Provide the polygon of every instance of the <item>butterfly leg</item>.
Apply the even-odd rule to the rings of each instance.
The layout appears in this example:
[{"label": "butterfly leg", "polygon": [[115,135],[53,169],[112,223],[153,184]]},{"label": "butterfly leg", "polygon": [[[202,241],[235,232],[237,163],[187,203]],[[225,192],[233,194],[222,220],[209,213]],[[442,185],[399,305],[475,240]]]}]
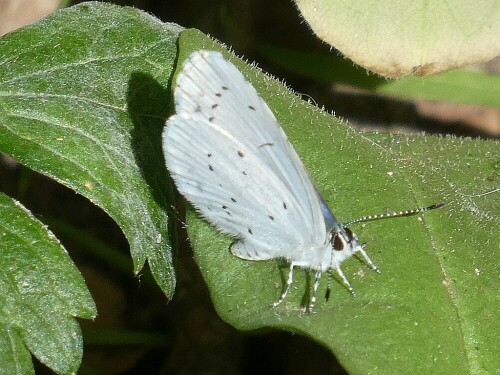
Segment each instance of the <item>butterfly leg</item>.
[{"label": "butterfly leg", "polygon": [[325,294],[325,300],[328,301],[330,297],[331,291],[331,283],[332,277],[331,270],[328,270],[327,288]]},{"label": "butterfly leg", "polygon": [[341,279],[341,280],[344,285],[354,297],[356,294],[354,290],[347,279],[344,274],[340,268],[335,268],[335,270]]},{"label": "butterfly leg", "polygon": [[378,273],[381,273],[380,269],[377,267],[368,255],[364,250],[362,247],[360,250],[358,250],[361,254],[364,260],[368,265],[371,268]]},{"label": "butterfly leg", "polygon": [[312,312],[313,309],[316,301],[317,292],[322,273],[321,271],[316,271],[315,278],[315,280],[313,288],[313,293],[311,297],[311,299],[309,307],[309,312]]},{"label": "butterfly leg", "polygon": [[279,300],[273,303],[273,307],[277,307],[284,299],[288,293],[292,283],[293,279],[293,269],[295,265],[292,261],[290,264],[290,268],[288,278],[286,287]]}]

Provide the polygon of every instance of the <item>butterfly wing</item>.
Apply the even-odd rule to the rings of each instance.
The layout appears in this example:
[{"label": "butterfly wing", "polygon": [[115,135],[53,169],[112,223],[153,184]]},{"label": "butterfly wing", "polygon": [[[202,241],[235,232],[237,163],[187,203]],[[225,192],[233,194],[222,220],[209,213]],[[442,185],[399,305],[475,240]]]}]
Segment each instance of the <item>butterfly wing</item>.
[{"label": "butterfly wing", "polygon": [[296,249],[320,248],[327,240],[327,231],[318,196],[305,168],[270,109],[252,86],[244,78],[237,68],[216,52],[200,51],[192,54],[186,61],[178,77],[175,92],[176,114],[169,119],[163,135],[163,145],[167,166],[179,190],[203,216],[223,232],[230,234],[239,240],[232,247],[232,252],[239,257],[252,260],[278,258],[293,260],[293,254]]}]

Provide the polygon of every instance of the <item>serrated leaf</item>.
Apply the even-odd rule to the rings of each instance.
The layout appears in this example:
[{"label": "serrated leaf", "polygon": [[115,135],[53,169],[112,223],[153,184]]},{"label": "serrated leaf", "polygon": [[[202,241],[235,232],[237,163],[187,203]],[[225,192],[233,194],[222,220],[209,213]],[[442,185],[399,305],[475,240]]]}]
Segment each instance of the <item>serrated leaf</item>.
[{"label": "serrated leaf", "polygon": [[82,339],[81,332],[75,317],[90,319],[96,317],[96,307],[81,275],[62,246],[47,228],[18,203],[0,192],[0,374],[34,374],[30,352],[54,371],[61,374],[74,373],[79,367],[82,356]]},{"label": "serrated leaf", "polygon": [[353,1],[311,0],[295,0],[297,6],[305,20],[318,37],[333,46],[356,63],[386,77],[399,77],[407,75],[427,75],[474,63],[491,60],[500,54],[500,44],[497,31],[500,27],[500,3],[495,0],[488,0],[479,2],[470,0],[438,1],[417,0],[410,3],[406,1],[369,2],[361,0]]},{"label": "serrated leaf", "polygon": [[161,148],[161,132],[168,111],[169,95],[166,89],[176,55],[176,39],[181,27],[164,23],[139,10],[93,2],[89,2],[57,12],[41,21],[5,36],[0,41],[0,150],[27,166],[52,178],[80,193],[107,212],[121,227],[129,241],[135,272],[139,272],[147,258],[155,279],[168,297],[172,296],[175,284],[171,252],[167,234],[167,219],[165,208],[169,206],[166,190],[168,186]]},{"label": "serrated leaf", "polygon": [[[314,314],[308,315],[302,313],[312,285],[312,276],[305,271],[296,271],[291,293],[277,309],[270,308],[282,292],[287,275],[287,266],[275,261],[250,262],[233,257],[229,251],[231,239],[221,235],[192,211],[188,215],[188,228],[196,260],[209,287],[216,309],[222,318],[239,329],[246,330],[269,326],[303,333],[326,345],[351,374],[491,373],[498,369],[498,291],[496,265],[499,249],[497,234],[500,214],[499,193],[495,193],[499,176],[498,142],[451,138],[358,133],[333,117],[302,101],[278,83],[226,53],[252,83],[271,107],[334,213],[345,221],[367,214],[402,210],[444,201],[447,206],[421,216],[371,222],[353,228],[367,245],[366,249],[383,272],[378,276],[355,258],[345,261],[343,268],[358,294],[355,299],[339,284],[334,283],[330,302],[320,301]],[[195,32],[185,31],[180,38],[180,61],[197,49],[222,49]],[[320,286],[319,297],[326,291],[325,277]]]}]

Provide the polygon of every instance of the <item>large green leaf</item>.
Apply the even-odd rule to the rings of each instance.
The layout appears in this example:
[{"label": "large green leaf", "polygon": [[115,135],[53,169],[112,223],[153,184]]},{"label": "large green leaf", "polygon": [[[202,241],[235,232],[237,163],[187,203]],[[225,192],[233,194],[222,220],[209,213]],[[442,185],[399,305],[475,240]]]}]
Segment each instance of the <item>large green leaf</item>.
[{"label": "large green leaf", "polygon": [[80,329],[74,317],[91,318],[96,317],[96,308],[81,275],[62,246],[47,228],[18,203],[0,193],[0,374],[34,374],[30,352],[41,361],[58,373],[75,373],[79,366],[82,356],[82,338]]},{"label": "large green leaf", "polygon": [[[343,268],[358,293],[354,299],[340,284],[334,285],[330,302],[320,301],[314,314],[306,315],[302,311],[311,287],[311,275],[297,270],[291,293],[279,307],[272,309],[269,305],[278,299],[285,282],[288,267],[275,261],[263,262],[244,261],[232,256],[228,250],[232,240],[219,234],[190,210],[189,231],[196,257],[220,317],[241,330],[270,326],[300,332],[313,337],[331,349],[350,373],[412,373],[492,373],[498,366],[498,313],[499,298],[496,267],[498,255],[499,193],[481,194],[495,189],[498,181],[500,156],[498,142],[466,139],[358,133],[333,117],[302,101],[277,82],[230,56],[272,108],[335,214],[347,221],[364,214],[405,209],[442,201],[447,205],[440,210],[429,212],[421,217],[409,217],[367,223],[353,228],[367,245],[367,250],[383,272],[380,276],[355,259],[347,260]],[[193,49],[222,49],[196,33],[188,31],[180,35],[180,60],[184,59]],[[320,285],[320,296],[326,289],[326,279]]]},{"label": "large green leaf", "polygon": [[304,18],[318,37],[336,48],[359,65],[387,77],[398,77],[412,74],[427,75],[478,62],[490,60],[500,54],[500,40],[497,33],[500,28],[500,3],[495,0],[457,0],[445,1],[433,0],[395,1],[378,1],[372,2],[361,0],[342,1],[338,0],[295,0]]},{"label": "large green leaf", "polygon": [[0,150],[25,165],[54,179],[83,195],[107,212],[122,228],[129,242],[136,273],[140,270],[147,258],[155,279],[168,297],[172,296],[175,283],[171,252],[167,232],[166,208],[169,204],[168,184],[161,149],[160,135],[168,110],[168,83],[176,55],[176,38],[181,29],[178,25],[166,24],[138,10],[99,3],[84,3],[78,6],[62,10],[35,24],[4,36],[0,41]]}]

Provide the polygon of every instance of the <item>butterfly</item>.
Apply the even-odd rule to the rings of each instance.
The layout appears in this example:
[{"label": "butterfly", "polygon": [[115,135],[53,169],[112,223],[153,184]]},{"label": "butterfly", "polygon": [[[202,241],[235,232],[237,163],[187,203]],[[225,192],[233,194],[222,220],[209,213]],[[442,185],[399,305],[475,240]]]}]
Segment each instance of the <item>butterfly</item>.
[{"label": "butterfly", "polygon": [[[201,50],[192,53],[184,62],[176,83],[174,97],[176,114],[169,118],[163,133],[163,148],[167,167],[179,191],[196,209],[200,214],[220,231],[233,237],[235,241],[230,248],[233,255],[246,260],[259,261],[284,258],[290,265],[286,288],[273,306],[278,306],[286,297],[292,284],[293,272],[296,267],[307,269],[316,273],[308,309],[312,311],[316,301],[318,287],[323,273],[335,271],[344,285],[353,293],[353,289],[341,269],[342,261],[358,253],[373,270],[379,271],[354,233],[336,218],[313,183],[302,162],[270,109],[251,84],[247,82],[239,70],[218,52]],[[440,206],[434,205],[429,207],[386,215],[367,216],[350,223],[384,217],[416,214]]]}]

